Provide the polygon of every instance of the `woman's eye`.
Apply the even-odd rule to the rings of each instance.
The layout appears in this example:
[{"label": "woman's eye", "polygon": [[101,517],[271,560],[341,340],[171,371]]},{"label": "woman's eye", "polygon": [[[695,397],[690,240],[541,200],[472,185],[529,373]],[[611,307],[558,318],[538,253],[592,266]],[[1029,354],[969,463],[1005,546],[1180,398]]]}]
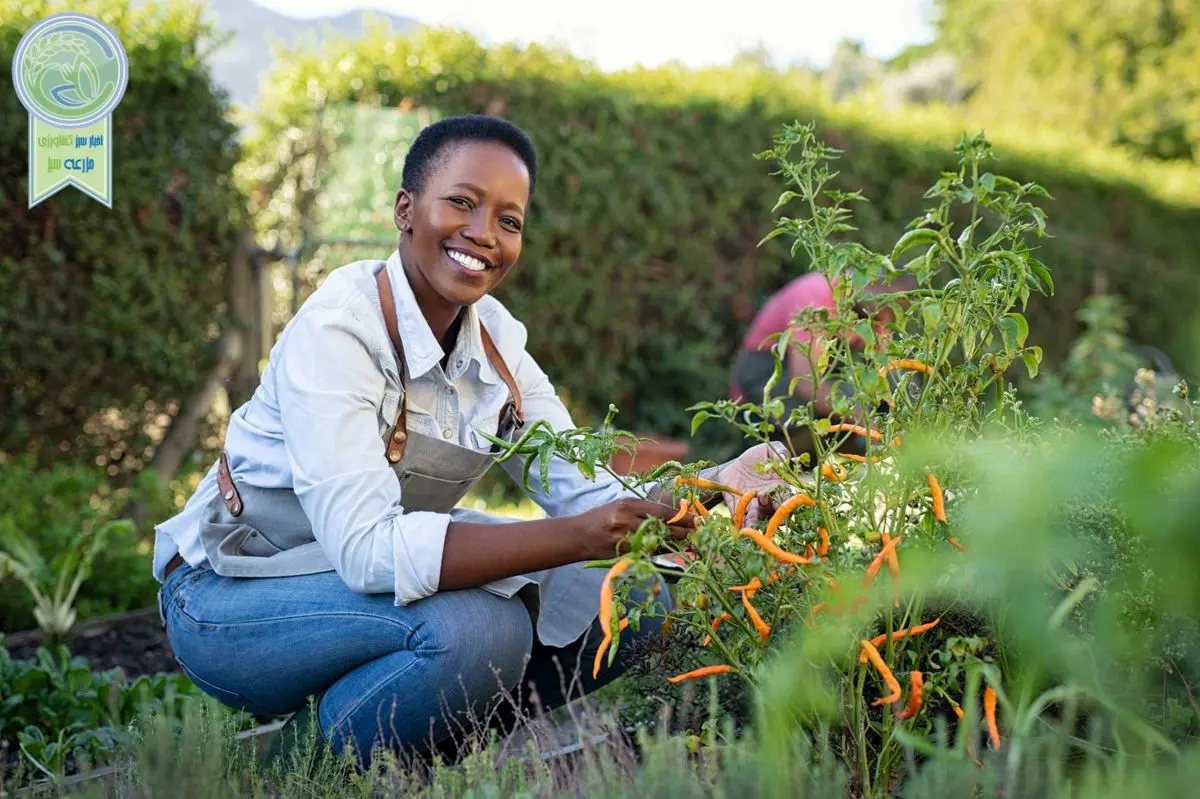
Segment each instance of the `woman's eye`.
[{"label": "woman's eye", "polygon": [[503,217],[501,222],[513,230],[519,232],[521,229],[521,225],[519,221],[511,217]]},{"label": "woman's eye", "polygon": [[469,210],[472,207],[470,201],[462,197],[452,197],[448,200],[457,207]]}]

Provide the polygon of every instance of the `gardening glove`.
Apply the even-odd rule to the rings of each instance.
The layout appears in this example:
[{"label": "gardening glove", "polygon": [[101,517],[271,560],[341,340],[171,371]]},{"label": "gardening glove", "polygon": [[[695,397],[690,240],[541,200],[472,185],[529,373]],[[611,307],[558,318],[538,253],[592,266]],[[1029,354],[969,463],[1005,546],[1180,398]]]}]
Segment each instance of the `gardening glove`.
[{"label": "gardening glove", "polygon": [[[771,460],[789,459],[790,455],[786,446],[780,442],[758,444],[748,449],[738,457],[717,467],[713,480],[742,492],[753,490],[758,491],[758,499],[750,502],[743,525],[748,527],[769,516],[774,510],[775,502],[769,492],[776,487],[787,485],[773,472],[759,472],[755,467],[760,463]],[[739,499],[739,495],[724,493],[723,498],[732,515]]]}]

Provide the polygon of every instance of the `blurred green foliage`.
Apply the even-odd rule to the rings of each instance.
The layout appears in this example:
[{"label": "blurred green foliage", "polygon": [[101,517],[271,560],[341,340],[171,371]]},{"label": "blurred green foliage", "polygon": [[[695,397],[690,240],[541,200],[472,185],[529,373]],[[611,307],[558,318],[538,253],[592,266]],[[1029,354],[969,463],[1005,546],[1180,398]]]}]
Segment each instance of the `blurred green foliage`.
[{"label": "blurred green foliage", "polygon": [[[9,742],[20,753],[22,762],[38,778],[60,779],[69,765],[80,772],[110,762],[121,746],[134,740],[129,725],[146,713],[157,711],[178,715],[188,700],[199,701],[203,694],[182,674],[158,674],[127,681],[121,668],[93,672],[85,659],[71,656],[67,647],[39,648],[34,658],[13,661],[6,649],[0,649],[0,739]],[[0,773],[6,764],[0,759]]]},{"label": "blurred green foliage", "polygon": [[[134,494],[135,489],[113,489],[104,470],[91,466],[66,463],[43,469],[35,468],[30,458],[0,459],[0,550],[9,549],[9,544],[28,539],[36,548],[39,583],[53,586],[70,558],[86,548],[91,536],[107,523],[119,519]],[[149,568],[153,531],[120,525],[111,529],[92,563],[90,576],[82,585],[75,600],[79,619],[153,606],[158,586]],[[14,575],[0,576],[0,631],[11,632],[35,628],[34,600]],[[163,518],[169,510],[169,500],[157,489],[150,473],[137,484],[136,493],[147,501],[153,518]]]},{"label": "blurred green foliage", "polygon": [[116,32],[128,54],[130,78],[124,98],[112,115],[114,206],[107,208],[77,191],[67,189],[31,209],[27,208],[27,114],[9,87],[0,92],[0,286],[0,452],[32,452],[42,465],[63,457],[110,466],[110,474],[142,467],[150,458],[153,439],[176,404],[199,386],[210,366],[226,293],[225,266],[245,203],[230,178],[238,154],[235,127],[226,117],[227,104],[202,62],[199,46],[206,29],[196,4],[147,5],[127,3],[32,1],[0,4],[0,72],[7,81],[18,40],[33,24],[51,13],[69,10],[93,14]]},{"label": "blurred green foliage", "polygon": [[1064,127],[1084,133],[1103,144],[1118,145],[1144,157],[1200,163],[1200,31],[1200,2],[1196,0],[951,0],[936,0],[939,45],[960,56],[964,74],[980,83],[971,105],[985,124],[994,119],[1013,118],[1040,126]]},{"label": "blurred green foliage", "polygon": [[[861,189],[872,202],[859,213],[856,239],[873,249],[891,245],[926,187],[954,162],[946,155],[961,131],[961,122],[922,112],[887,120],[872,109],[828,106],[808,76],[768,70],[745,59],[727,68],[692,71],[668,68],[603,75],[588,63],[542,47],[486,49],[465,33],[425,29],[409,38],[379,31],[360,41],[331,42],[322,53],[292,53],[283,59],[266,87],[238,172],[264,238],[295,243],[305,223],[318,227],[323,191],[346,182],[330,167],[340,146],[352,146],[344,103],[409,112],[426,107],[441,116],[468,112],[502,114],[530,132],[541,156],[538,195],[527,229],[523,264],[496,293],[531,329],[530,348],[584,422],[599,422],[610,402],[621,408],[620,427],[686,437],[686,406],[725,395],[733,353],[755,309],[777,288],[810,266],[772,242],[761,247],[779,184],[753,157],[787,121],[814,118],[828,143],[846,151],[835,187]],[[1048,364],[1061,360],[1078,327],[1074,316],[1099,274],[1136,309],[1129,336],[1162,347],[1183,364],[1197,353],[1181,330],[1190,311],[1177,302],[1193,290],[1192,260],[1200,242],[1196,210],[1200,192],[1180,168],[1144,167],[1072,143],[1067,154],[1010,131],[994,139],[1006,172],[1019,181],[1035,180],[1051,191],[1056,226],[1037,254],[1056,274],[1057,298],[1030,301],[1030,336],[1046,345]],[[362,233],[387,241],[394,236],[389,215],[364,208]],[[405,141],[357,156],[394,175]]]}]

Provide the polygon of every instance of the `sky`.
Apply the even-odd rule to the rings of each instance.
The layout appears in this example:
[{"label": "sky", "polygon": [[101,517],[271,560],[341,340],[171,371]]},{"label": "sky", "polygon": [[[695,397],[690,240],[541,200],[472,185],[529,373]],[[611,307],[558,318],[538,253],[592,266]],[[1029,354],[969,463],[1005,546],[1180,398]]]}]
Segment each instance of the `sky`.
[{"label": "sky", "polygon": [[567,0],[296,0],[254,0],[280,13],[299,18],[327,16],[359,8],[377,8],[430,25],[445,25],[465,29],[487,44],[505,42],[559,44],[578,56],[593,60],[605,71],[640,65],[653,66],[673,59],[691,67],[726,63],[740,52],[763,46],[777,66],[800,64],[824,67],[841,39],[859,40],[867,54],[881,58],[893,56],[908,45],[932,39],[929,17],[930,0],[737,0],[733,2],[705,4],[702,0],[603,0],[599,2],[574,2]]}]

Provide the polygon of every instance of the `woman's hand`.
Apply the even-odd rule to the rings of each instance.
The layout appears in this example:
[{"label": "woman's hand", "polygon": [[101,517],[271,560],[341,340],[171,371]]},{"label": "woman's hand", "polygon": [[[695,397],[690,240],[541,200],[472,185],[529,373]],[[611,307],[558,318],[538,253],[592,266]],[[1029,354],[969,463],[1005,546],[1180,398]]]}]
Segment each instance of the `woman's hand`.
[{"label": "woman's hand", "polygon": [[[625,497],[597,507],[578,515],[582,534],[582,551],[581,560],[601,560],[611,558],[627,550],[626,538],[639,527],[645,519],[655,515],[665,522],[677,515],[679,509],[658,502],[630,497]],[[670,534],[676,538],[685,538],[695,530],[695,516],[689,513],[678,522],[669,526]]]},{"label": "woman's hand", "polygon": [[[786,459],[790,457],[786,446],[779,442],[757,444],[750,448],[737,458],[718,467],[712,479],[717,482],[744,492],[752,490],[759,492],[757,501],[751,501],[743,525],[748,527],[769,516],[774,509],[774,503],[769,494],[770,489],[786,484],[773,473],[759,473],[755,465],[768,460]],[[726,493],[723,497],[732,515],[740,496]]]}]

